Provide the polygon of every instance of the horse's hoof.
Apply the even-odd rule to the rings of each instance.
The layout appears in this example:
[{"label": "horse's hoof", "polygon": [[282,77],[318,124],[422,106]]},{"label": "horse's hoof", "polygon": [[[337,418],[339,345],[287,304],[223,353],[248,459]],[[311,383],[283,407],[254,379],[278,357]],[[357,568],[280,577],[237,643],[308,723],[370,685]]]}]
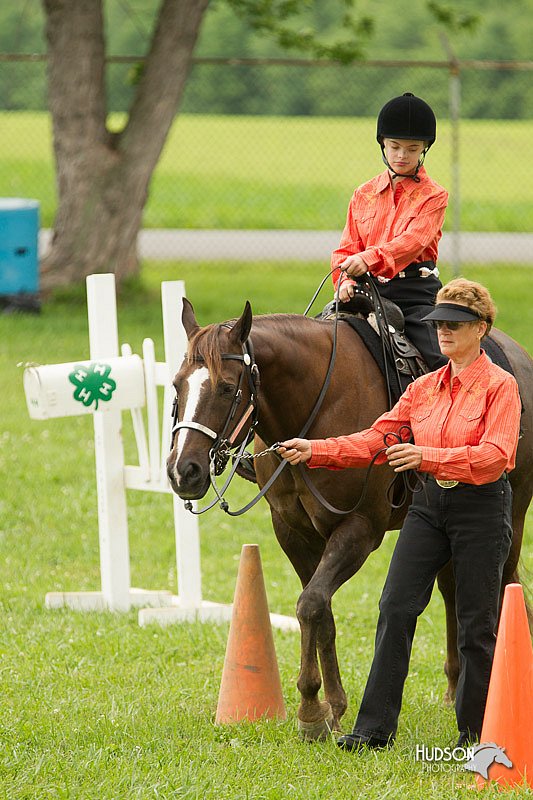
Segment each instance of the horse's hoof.
[{"label": "horse's hoof", "polygon": [[323,741],[329,738],[333,730],[333,713],[329,702],[321,702],[319,716],[317,719],[310,721],[304,721],[298,718],[298,727],[299,737],[304,741]]}]

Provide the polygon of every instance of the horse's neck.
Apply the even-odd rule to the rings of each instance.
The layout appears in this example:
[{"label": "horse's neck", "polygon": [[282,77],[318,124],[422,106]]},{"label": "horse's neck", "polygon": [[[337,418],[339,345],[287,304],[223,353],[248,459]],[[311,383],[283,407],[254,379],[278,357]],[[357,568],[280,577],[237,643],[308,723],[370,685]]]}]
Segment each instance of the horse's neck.
[{"label": "horse's neck", "polygon": [[300,383],[312,385],[318,361],[329,358],[331,351],[331,339],[317,326],[316,321],[302,316],[280,314],[255,318],[251,334],[257,362],[262,375],[266,375],[269,392],[276,392],[276,383],[289,376],[295,376]]},{"label": "horse's neck", "polygon": [[331,338],[323,335],[314,321],[303,317],[278,315],[270,317],[260,317],[254,323],[251,336],[260,373],[259,413],[258,434],[268,439],[297,435],[305,423],[309,405],[318,395],[324,376],[324,364],[327,365],[331,350]]}]

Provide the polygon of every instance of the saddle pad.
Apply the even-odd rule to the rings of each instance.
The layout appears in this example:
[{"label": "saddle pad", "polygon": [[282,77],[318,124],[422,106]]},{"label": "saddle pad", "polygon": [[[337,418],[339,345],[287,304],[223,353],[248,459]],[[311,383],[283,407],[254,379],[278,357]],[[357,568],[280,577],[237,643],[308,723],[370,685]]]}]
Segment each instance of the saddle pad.
[{"label": "saddle pad", "polygon": [[508,360],[506,355],[503,350],[489,335],[482,340],[481,344],[487,355],[491,360],[495,364],[509,373],[514,376],[514,372],[510,363]]},{"label": "saddle pad", "polygon": [[[385,378],[386,376],[382,344],[381,339],[376,332],[367,321],[353,315],[347,315],[339,319],[350,325],[360,337],[376,362]],[[399,387],[395,368],[389,356],[387,362],[391,394],[393,402],[396,403],[403,392],[411,381],[408,376],[401,375],[402,386]]]}]

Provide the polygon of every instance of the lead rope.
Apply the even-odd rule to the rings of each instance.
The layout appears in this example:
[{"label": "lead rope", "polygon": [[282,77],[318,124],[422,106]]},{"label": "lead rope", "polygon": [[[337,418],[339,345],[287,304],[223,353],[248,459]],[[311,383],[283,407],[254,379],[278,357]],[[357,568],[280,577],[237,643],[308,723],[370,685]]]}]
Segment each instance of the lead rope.
[{"label": "lead rope", "polygon": [[[329,385],[336,358],[339,312],[340,276],[335,293],[335,313],[332,351],[328,369],[320,394],[309,418],[297,438],[303,438],[311,427],[320,409]],[[299,463],[300,472],[307,487],[315,497],[327,510],[338,515],[347,515],[356,511],[364,500],[372,467],[379,456],[386,451],[387,445],[375,454],[367,470],[361,494],[357,502],[351,509],[345,510],[338,509],[327,501],[312,483],[304,465]],[[392,496],[398,475],[393,478],[386,490],[386,496],[392,509],[400,508],[406,501],[410,492],[419,491],[420,480],[417,475],[415,485],[410,484],[410,471],[406,473],[400,473],[402,479],[403,489],[400,502],[395,504]],[[240,516],[254,506],[264,495],[275,481],[288,462],[284,458],[275,471],[256,497],[246,505],[233,513],[224,499],[219,496],[221,508],[231,516]],[[392,407],[392,401],[390,384],[387,366],[387,355],[385,347],[385,334],[384,327],[388,327],[387,319],[376,288],[369,280],[376,309],[376,316],[382,315],[383,325],[381,325],[383,354],[386,373],[386,382],[390,407]],[[324,277],[305,311],[304,316],[308,313],[325,282],[334,270],[330,270]],[[279,443],[276,443],[256,456],[263,455],[275,449]],[[384,434],[385,441],[390,434]],[[378,295],[379,300],[374,299]]]},{"label": "lead rope", "polygon": [[[383,436],[384,446],[375,453],[367,469],[363,485],[359,499],[353,507],[347,510],[340,510],[327,501],[312,482],[304,464],[300,462],[298,466],[305,484],[316,499],[329,511],[337,515],[348,515],[357,511],[365,498],[371,471],[378,457],[384,453],[390,446],[387,442],[387,438],[396,434],[386,432]],[[426,487],[424,481],[415,472],[414,483],[411,479],[413,471],[409,470],[395,475],[385,491],[385,495],[391,509],[397,509],[403,506],[411,493],[419,492]],[[394,487],[399,477],[401,477],[402,487],[402,493],[398,502],[393,500]],[[410,441],[412,437],[412,431],[410,438],[406,441]],[[399,441],[404,441],[400,436]],[[409,426],[401,426],[407,428]]]}]

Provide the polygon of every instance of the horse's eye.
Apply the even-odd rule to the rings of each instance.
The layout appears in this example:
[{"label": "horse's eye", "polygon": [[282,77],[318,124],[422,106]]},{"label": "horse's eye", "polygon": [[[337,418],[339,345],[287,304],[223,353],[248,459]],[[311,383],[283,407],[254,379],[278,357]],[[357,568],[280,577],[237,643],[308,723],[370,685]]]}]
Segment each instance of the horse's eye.
[{"label": "horse's eye", "polygon": [[219,393],[224,397],[232,397],[235,393],[236,389],[235,385],[231,384],[222,384],[219,389]]}]

